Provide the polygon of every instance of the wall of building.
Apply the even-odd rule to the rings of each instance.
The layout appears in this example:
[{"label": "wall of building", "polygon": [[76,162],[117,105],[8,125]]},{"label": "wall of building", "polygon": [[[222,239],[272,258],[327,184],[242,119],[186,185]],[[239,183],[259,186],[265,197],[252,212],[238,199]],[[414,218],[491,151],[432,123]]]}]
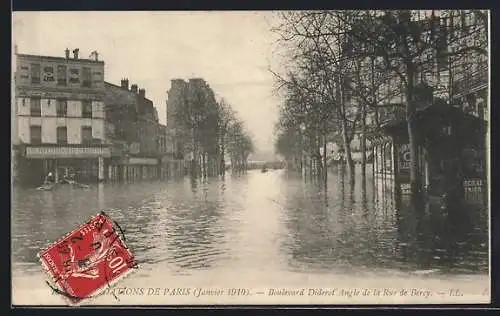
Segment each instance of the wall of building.
[{"label": "wall of building", "polygon": [[92,126],[92,137],[106,143],[105,126],[105,119],[104,102],[100,101],[92,101],[92,118],[82,118],[81,106],[82,102],[78,100],[68,100],[67,105],[67,117],[57,117],[56,108],[56,99],[41,99],[41,117],[34,117],[30,116],[30,98],[19,97],[17,101],[18,116],[16,120],[18,132],[17,136],[22,143],[30,144],[30,125],[37,125],[42,127],[42,143],[49,143],[47,144],[57,143],[57,127],[67,127],[67,139],[69,144],[81,144],[81,130],[82,126]]},{"label": "wall of building", "polygon": [[152,101],[146,98],[144,89],[137,89],[137,85],[128,86],[128,79],[124,79],[120,86],[105,82],[105,96],[107,124],[113,125],[115,132],[113,139],[116,141],[126,142],[127,144],[138,143],[139,148],[137,154],[145,156],[151,156],[159,153],[158,148],[159,141],[158,130],[159,123],[156,110]]},{"label": "wall of building", "polygon": [[57,127],[67,127],[67,138],[68,144],[82,144],[81,131],[83,126],[92,126],[92,138],[101,140],[101,142],[105,142],[105,132],[104,134],[105,125],[104,120],[99,120],[84,118],[67,118],[45,117],[18,117],[18,134],[19,138],[22,143],[29,144],[31,136],[30,133],[30,126],[34,125],[41,126],[42,134],[42,143],[51,144],[57,144]]},{"label": "wall of building", "polygon": [[188,83],[181,79],[173,79],[171,82],[171,88],[167,92],[167,97],[166,106],[167,104],[166,119],[168,129],[176,128],[176,124],[175,113],[179,107],[182,107],[184,103],[183,100],[183,93]]},{"label": "wall of building", "polygon": [[158,153],[158,140],[157,123],[147,120],[141,121],[137,123],[138,130],[141,150],[141,153],[148,155],[154,155]]},{"label": "wall of building", "polygon": [[[16,82],[18,87],[37,85],[42,88],[54,88],[61,89],[66,88],[74,91],[75,89],[84,90],[88,90],[99,89],[103,87],[104,73],[104,62],[84,59],[67,58],[18,54],[17,57]],[[31,68],[34,65],[40,65],[40,83],[36,84],[32,84],[32,73]],[[91,81],[90,87],[83,87],[83,68],[90,69]],[[66,79],[66,85],[62,85],[58,84],[58,78],[59,74],[65,74]],[[65,67],[65,71],[59,71],[60,67]],[[73,74],[73,71],[77,71],[79,75]],[[73,77],[76,80],[68,80]]]},{"label": "wall of building", "polygon": [[[41,126],[42,134],[42,143],[57,144],[57,127],[67,126],[67,140],[69,144],[81,144],[81,126],[92,126],[92,137],[105,143],[105,111],[103,99],[104,95],[103,85],[104,81],[104,61],[81,59],[76,56],[58,57],[17,54],[16,58],[15,93],[15,109],[17,113],[15,120],[17,138],[23,143],[30,144],[30,126],[35,125]],[[40,98],[40,116],[31,116],[30,103],[32,97]],[[82,104],[83,100],[92,102],[92,118],[82,118]],[[57,117],[57,102],[60,98],[67,101],[67,110],[65,117]],[[32,82],[33,70],[39,67],[40,82]],[[84,68],[89,70],[89,77],[84,78],[83,73]],[[62,83],[60,79],[66,79]]]}]

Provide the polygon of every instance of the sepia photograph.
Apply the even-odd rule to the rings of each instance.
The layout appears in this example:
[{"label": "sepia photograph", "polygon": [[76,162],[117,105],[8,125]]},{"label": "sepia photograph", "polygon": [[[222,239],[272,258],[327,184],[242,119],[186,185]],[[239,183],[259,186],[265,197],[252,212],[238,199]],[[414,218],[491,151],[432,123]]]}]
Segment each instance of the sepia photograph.
[{"label": "sepia photograph", "polygon": [[18,11],[12,12],[11,185],[11,306],[126,306],[295,305],[487,304],[491,302],[490,215],[490,18],[489,10],[440,10],[173,11]]}]

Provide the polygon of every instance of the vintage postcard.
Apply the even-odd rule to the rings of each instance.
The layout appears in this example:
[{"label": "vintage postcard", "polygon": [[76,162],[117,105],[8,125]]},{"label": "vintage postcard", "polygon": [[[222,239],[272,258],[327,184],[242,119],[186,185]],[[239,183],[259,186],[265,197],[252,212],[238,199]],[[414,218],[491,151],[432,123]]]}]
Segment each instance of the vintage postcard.
[{"label": "vintage postcard", "polygon": [[349,304],[449,304],[490,303],[490,92],[490,15],[488,10],[336,10],[328,11],[151,11],[13,12],[11,128],[12,192],[12,306],[156,305]]}]

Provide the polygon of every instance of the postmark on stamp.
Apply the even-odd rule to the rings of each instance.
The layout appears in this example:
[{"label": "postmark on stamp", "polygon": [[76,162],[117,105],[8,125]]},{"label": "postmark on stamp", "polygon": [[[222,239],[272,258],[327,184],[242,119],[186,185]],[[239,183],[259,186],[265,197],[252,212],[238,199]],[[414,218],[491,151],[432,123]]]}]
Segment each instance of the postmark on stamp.
[{"label": "postmark on stamp", "polygon": [[40,252],[38,256],[45,270],[51,278],[54,285],[53,289],[67,298],[68,302],[73,305],[95,296],[125,277],[138,267],[134,255],[127,246],[124,239],[120,237],[121,228],[106,213],[102,212],[94,216],[90,220],[48,247]]}]

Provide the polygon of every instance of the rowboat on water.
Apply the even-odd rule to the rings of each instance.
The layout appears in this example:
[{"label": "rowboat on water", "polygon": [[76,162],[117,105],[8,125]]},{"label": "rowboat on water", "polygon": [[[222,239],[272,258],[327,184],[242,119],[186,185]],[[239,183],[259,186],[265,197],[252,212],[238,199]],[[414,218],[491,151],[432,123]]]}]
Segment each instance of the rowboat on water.
[{"label": "rowboat on water", "polygon": [[61,183],[70,184],[75,187],[84,188],[90,188],[90,186],[85,184],[79,183],[74,180],[68,178],[64,178]]},{"label": "rowboat on water", "polygon": [[70,184],[73,187],[79,188],[83,188],[85,189],[90,188],[90,185],[79,183],[73,180],[68,179],[64,179],[58,183],[53,183],[49,182],[45,183],[39,187],[35,188],[38,190],[46,190],[44,191],[52,190],[58,185],[66,184]]},{"label": "rowboat on water", "polygon": [[36,188],[38,190],[51,190],[57,185],[54,183],[46,183],[41,186]]}]

